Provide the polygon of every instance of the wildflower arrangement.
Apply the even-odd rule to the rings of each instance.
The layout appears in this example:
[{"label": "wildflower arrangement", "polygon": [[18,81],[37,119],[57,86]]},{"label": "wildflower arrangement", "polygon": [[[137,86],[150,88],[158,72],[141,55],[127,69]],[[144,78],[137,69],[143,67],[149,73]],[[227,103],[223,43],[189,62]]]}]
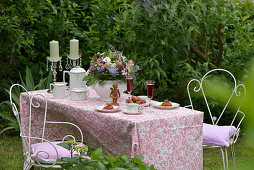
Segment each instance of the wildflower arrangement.
[{"label": "wildflower arrangement", "polygon": [[90,62],[89,75],[83,79],[87,81],[87,85],[91,85],[95,83],[98,79],[100,81],[109,80],[125,80],[125,76],[130,76],[135,77],[137,73],[140,69],[132,60],[128,60],[122,53],[122,52],[118,51],[111,45],[110,45],[107,52],[101,53],[99,52],[93,56]]}]

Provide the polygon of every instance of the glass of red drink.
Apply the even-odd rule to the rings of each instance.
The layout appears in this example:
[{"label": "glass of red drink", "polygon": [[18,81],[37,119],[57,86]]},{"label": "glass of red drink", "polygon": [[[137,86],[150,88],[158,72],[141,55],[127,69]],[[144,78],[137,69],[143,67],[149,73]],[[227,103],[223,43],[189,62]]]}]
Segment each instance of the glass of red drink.
[{"label": "glass of red drink", "polygon": [[[146,82],[147,88],[147,96],[149,100],[149,108],[150,106],[150,104],[153,97],[154,87],[155,81],[151,80],[147,80]],[[150,109],[149,113],[150,112],[154,112]]]},{"label": "glass of red drink", "polygon": [[133,89],[133,77],[129,76],[126,76],[127,88],[128,94],[129,92],[129,97],[131,97],[131,93]]}]

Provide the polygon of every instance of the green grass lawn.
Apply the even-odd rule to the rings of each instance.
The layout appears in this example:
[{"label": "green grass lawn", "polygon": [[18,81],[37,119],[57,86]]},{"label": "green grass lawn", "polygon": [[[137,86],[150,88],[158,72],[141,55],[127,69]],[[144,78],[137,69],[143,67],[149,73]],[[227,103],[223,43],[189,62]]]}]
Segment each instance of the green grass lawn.
[{"label": "green grass lawn", "polygon": [[[253,170],[254,168],[254,149],[250,148],[247,146],[244,138],[239,138],[235,146],[236,158],[236,169],[247,170]],[[211,170],[218,170],[222,169],[223,170],[223,166],[222,155],[220,149],[204,149],[203,158],[203,165],[204,169]],[[228,151],[229,169],[233,169],[233,164],[232,162],[231,151],[229,147]]]},{"label": "green grass lawn", "polygon": [[[8,136],[3,136],[0,136],[0,170],[21,170],[23,167],[23,156],[22,145],[20,137]],[[254,169],[254,150],[247,147],[245,144],[244,138],[240,138],[236,146],[236,159],[237,169],[242,169],[246,170],[250,169]],[[223,169],[222,158],[221,153],[219,149],[205,149],[203,154],[204,160],[204,169],[212,170],[216,170]],[[229,169],[233,169],[232,166],[232,162],[230,152],[228,152],[229,156],[229,164],[231,168]]]}]

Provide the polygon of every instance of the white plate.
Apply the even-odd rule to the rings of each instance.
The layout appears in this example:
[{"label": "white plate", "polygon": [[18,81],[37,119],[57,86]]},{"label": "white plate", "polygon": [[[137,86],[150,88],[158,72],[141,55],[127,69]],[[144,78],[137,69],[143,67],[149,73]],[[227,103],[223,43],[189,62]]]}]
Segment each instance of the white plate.
[{"label": "white plate", "polygon": [[175,109],[179,107],[180,105],[180,104],[172,102],[171,101],[172,105],[173,106],[168,107],[162,106],[161,105],[163,102],[152,101],[151,104],[153,106],[160,109],[170,110],[171,109]]},{"label": "white plate", "polygon": [[126,114],[135,115],[143,113],[141,111],[139,112],[129,112],[125,109],[123,109],[122,112]]},{"label": "white plate", "polygon": [[110,113],[116,112],[121,110],[121,107],[119,106],[112,106],[115,108],[111,110],[107,110],[103,109],[106,105],[100,105],[102,106],[98,106],[94,109],[101,112]]}]

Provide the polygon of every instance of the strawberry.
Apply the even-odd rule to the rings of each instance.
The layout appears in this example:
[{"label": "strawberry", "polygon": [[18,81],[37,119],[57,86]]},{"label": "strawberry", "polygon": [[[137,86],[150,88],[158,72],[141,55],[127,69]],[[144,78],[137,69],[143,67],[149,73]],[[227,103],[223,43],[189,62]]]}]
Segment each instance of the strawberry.
[{"label": "strawberry", "polygon": [[171,107],[172,105],[172,103],[170,101],[166,100],[160,105],[166,107]]},{"label": "strawberry", "polygon": [[140,102],[142,99],[143,98],[137,97],[137,98]]},{"label": "strawberry", "polygon": [[133,96],[132,97],[132,101],[135,103],[137,101],[137,97]]},{"label": "strawberry", "polygon": [[141,104],[145,104],[147,102],[143,99],[141,99]]},{"label": "strawberry", "polygon": [[136,104],[141,104],[140,101],[137,101]]},{"label": "strawberry", "polygon": [[126,103],[130,103],[131,101],[131,99],[127,99],[126,102]]},{"label": "strawberry", "polygon": [[110,103],[106,103],[107,107],[106,105],[103,109],[107,110],[111,110],[114,109],[113,105]]}]

